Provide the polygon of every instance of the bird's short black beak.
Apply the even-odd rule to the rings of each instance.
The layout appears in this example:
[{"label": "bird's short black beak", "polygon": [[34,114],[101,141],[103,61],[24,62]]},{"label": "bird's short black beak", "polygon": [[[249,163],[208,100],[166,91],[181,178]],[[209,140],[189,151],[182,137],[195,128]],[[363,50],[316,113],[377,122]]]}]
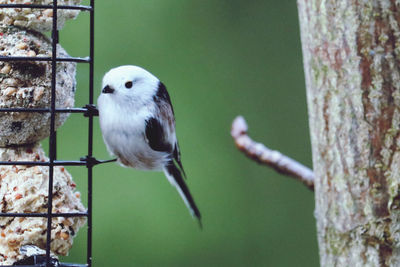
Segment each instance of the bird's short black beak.
[{"label": "bird's short black beak", "polygon": [[106,86],[102,89],[102,93],[108,94],[112,94],[114,91],[114,89],[113,89],[107,85],[108,86]]}]

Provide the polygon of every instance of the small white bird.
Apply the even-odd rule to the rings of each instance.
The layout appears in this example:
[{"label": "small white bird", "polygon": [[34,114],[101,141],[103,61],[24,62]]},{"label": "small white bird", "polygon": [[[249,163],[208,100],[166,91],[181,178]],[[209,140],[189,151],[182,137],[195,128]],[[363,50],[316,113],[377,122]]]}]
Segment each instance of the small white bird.
[{"label": "small white bird", "polygon": [[200,213],[183,178],[185,174],[181,163],[179,146],[176,138],[174,113],[170,98],[165,86],[160,80],[147,71],[137,66],[121,66],[108,71],[103,78],[102,91],[98,99],[98,105],[100,125],[104,141],[109,152],[117,157],[119,163],[124,166],[145,170],[163,171],[171,184],[175,186],[192,215],[200,221],[201,217]]}]

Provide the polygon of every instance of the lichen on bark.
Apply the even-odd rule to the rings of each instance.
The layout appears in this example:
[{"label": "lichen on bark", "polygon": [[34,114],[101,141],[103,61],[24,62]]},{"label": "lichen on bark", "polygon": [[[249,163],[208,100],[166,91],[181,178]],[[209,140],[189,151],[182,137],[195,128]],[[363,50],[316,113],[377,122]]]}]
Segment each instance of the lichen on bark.
[{"label": "lichen on bark", "polygon": [[390,0],[357,1],[353,0],[298,0],[298,4],[307,91],[315,180],[316,213],[321,262],[321,266],[387,266],[400,264],[400,228],[399,224],[400,208],[400,26],[400,1]]}]

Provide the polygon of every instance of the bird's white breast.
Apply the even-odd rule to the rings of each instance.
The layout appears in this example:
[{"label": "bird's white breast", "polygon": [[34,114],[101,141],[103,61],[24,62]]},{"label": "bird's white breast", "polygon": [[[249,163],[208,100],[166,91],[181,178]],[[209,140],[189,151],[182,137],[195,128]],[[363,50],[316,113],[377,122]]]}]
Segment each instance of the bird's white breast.
[{"label": "bird's white breast", "polygon": [[152,116],[153,107],[149,105],[138,107],[133,105],[116,103],[109,95],[101,94],[98,100],[98,105],[100,116],[100,125],[105,143],[109,152],[118,157],[119,161],[122,165],[146,170],[161,170],[168,158],[168,154],[152,150],[146,141],[145,130],[146,124],[146,120]]}]

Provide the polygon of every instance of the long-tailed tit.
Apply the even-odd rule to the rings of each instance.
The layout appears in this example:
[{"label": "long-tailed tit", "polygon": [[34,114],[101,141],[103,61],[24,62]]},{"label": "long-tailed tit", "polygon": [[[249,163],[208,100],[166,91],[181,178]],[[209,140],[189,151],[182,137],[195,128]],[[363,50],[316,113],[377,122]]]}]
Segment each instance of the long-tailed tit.
[{"label": "long-tailed tit", "polygon": [[163,170],[170,183],[175,186],[192,215],[200,221],[201,215],[183,178],[185,175],[181,161],[180,151],[175,132],[175,118],[169,95],[163,83],[148,71],[136,66],[121,66],[110,70],[105,74],[102,84],[102,92],[98,99],[100,125],[104,141],[109,152],[117,157],[119,163],[124,166],[145,170],[154,170],[159,171]]}]

